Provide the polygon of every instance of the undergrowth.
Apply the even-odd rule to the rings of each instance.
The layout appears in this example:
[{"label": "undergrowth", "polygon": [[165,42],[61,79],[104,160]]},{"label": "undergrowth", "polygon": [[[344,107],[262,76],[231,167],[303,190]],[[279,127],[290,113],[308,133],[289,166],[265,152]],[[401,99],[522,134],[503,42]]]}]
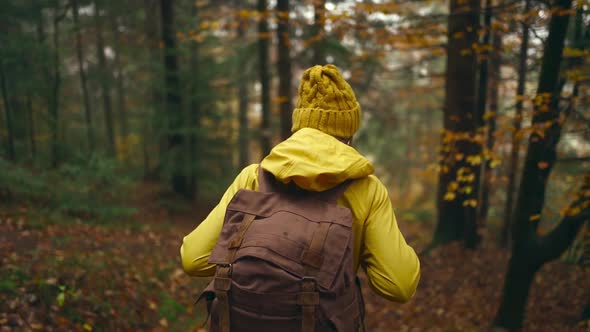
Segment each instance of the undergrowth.
[{"label": "undergrowth", "polygon": [[46,214],[56,213],[86,220],[99,220],[128,217],[137,211],[126,204],[128,195],[136,179],[131,175],[122,171],[116,161],[95,158],[85,162],[64,164],[54,170],[46,169],[40,170],[17,165],[0,158],[0,200],[3,204],[18,203],[27,203],[35,206]]}]

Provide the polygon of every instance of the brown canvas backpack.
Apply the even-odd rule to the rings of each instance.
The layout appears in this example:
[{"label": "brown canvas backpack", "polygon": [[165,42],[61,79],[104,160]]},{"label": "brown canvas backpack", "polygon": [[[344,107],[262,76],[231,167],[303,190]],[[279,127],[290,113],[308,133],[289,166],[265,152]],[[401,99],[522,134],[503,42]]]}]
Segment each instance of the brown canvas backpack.
[{"label": "brown canvas backpack", "polygon": [[344,183],[330,190],[319,193],[304,191],[293,186],[287,186],[277,182],[273,175],[259,168],[259,191],[241,190],[237,192],[228,206],[222,230],[208,262],[217,265],[215,276],[199,298],[207,298],[211,319],[211,331],[230,332],[351,331],[364,330],[362,298],[353,267],[353,247],[352,214],[348,208],[336,205],[336,199],[347,189],[348,183]]}]

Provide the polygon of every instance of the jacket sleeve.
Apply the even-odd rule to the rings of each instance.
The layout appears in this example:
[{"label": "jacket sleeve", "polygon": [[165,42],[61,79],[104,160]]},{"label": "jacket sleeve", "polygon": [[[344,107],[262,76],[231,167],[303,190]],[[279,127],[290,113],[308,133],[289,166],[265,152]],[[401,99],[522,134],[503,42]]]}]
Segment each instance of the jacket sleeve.
[{"label": "jacket sleeve", "polygon": [[210,254],[216,243],[223,225],[226,209],[231,200],[239,189],[247,189],[256,190],[257,184],[256,176],[259,166],[255,164],[245,167],[226,191],[218,204],[202,222],[191,233],[184,237],[180,252],[183,268],[186,273],[192,276],[203,277],[212,276],[215,271],[215,265],[208,263]]},{"label": "jacket sleeve", "polygon": [[362,253],[362,264],[366,271],[372,289],[380,295],[392,301],[404,303],[414,296],[420,277],[420,262],[415,252],[406,242],[399,229],[387,190],[378,179],[374,178],[372,182],[373,202],[365,222],[364,239],[364,247]]}]

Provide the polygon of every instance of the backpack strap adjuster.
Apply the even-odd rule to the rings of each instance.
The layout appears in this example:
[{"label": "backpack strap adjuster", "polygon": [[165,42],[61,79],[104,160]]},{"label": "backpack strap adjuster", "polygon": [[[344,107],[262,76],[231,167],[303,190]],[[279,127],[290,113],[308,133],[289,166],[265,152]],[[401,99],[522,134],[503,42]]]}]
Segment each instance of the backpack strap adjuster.
[{"label": "backpack strap adjuster", "polygon": [[314,306],[319,304],[319,293],[317,292],[299,292],[298,295],[297,300],[297,304],[302,305],[310,305]]},{"label": "backpack strap adjuster", "polygon": [[316,319],[316,308],[319,304],[319,294],[317,290],[317,282],[315,278],[306,276],[301,279],[301,290],[298,294],[297,299],[297,303],[301,305],[302,313],[302,332],[313,332],[315,327]]},{"label": "backpack strap adjuster", "polygon": [[230,290],[231,286],[231,282],[232,264],[220,264],[217,268],[216,274],[214,278],[214,289],[217,291],[224,291],[226,292]]},{"label": "backpack strap adjuster", "polygon": [[219,332],[230,332],[230,327],[229,302],[228,292],[231,288],[232,281],[231,279],[232,267],[232,263],[223,263],[217,265],[216,273],[213,282],[215,293],[218,301],[219,311]]}]

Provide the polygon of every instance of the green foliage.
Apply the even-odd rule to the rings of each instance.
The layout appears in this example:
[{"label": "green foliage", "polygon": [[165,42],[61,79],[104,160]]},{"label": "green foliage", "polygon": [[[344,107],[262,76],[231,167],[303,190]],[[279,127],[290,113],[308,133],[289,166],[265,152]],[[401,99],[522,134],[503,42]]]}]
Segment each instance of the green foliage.
[{"label": "green foliage", "polygon": [[23,202],[36,203],[45,207],[48,212],[56,212],[70,215],[81,218],[90,218],[107,219],[127,217],[136,212],[125,204],[126,195],[134,181],[129,175],[121,172],[117,163],[106,159],[93,159],[87,164],[66,164],[54,171],[33,171],[21,166],[9,163],[0,158],[0,187],[0,195],[8,200]]},{"label": "green foliage", "polygon": [[0,271],[0,293],[11,294],[16,294],[18,293],[17,289],[24,281],[28,279],[28,277],[25,272],[24,272],[17,267],[10,267]]},{"label": "green foliage", "polygon": [[169,321],[176,321],[177,317],[182,315],[186,309],[184,305],[178,302],[174,299],[167,293],[162,292],[160,295],[161,302],[158,313],[159,317],[167,319]]}]

